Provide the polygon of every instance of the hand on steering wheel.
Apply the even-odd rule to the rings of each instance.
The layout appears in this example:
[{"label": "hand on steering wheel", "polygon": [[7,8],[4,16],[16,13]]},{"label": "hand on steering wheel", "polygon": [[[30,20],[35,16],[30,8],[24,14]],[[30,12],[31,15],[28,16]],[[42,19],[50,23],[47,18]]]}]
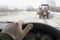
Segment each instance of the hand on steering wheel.
[{"label": "hand on steering wheel", "polygon": [[22,28],[23,22],[21,21],[19,22],[14,22],[9,25],[6,26],[2,31],[2,33],[5,33],[9,35],[15,40],[22,40],[28,32],[32,29],[33,25],[32,24],[28,24],[24,30],[22,30]]}]

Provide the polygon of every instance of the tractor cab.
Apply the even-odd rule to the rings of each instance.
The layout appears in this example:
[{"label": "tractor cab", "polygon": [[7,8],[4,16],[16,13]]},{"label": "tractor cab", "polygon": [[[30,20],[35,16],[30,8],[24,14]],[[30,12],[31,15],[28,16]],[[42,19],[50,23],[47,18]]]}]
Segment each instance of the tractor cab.
[{"label": "tractor cab", "polygon": [[44,10],[48,11],[49,9],[49,5],[47,4],[42,4],[41,7],[42,10]]}]

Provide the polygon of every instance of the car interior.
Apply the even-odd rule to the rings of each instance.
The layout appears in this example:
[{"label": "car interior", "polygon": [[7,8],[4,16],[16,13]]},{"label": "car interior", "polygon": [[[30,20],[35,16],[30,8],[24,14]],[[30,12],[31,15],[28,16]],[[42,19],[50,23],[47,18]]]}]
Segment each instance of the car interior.
[{"label": "car interior", "polygon": [[[33,24],[33,27],[23,39],[24,40],[59,40],[60,36],[60,30],[56,30],[58,29],[52,27],[52,26],[46,24],[40,23],[25,23],[22,25],[22,29],[24,29],[25,28],[27,24]],[[4,24],[0,26],[4,26],[3,25],[5,26],[12,23],[13,22],[0,22],[0,24]],[[0,33],[3,29],[2,27],[0,30]]]}]

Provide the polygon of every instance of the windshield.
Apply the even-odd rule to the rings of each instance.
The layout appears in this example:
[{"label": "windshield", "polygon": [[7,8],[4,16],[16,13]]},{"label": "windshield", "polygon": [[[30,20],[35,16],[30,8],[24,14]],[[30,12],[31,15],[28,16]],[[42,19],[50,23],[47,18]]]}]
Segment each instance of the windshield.
[{"label": "windshield", "polygon": [[[59,21],[60,18],[60,5],[59,5],[60,2],[59,2],[59,0],[14,0],[12,1],[12,0],[2,0],[0,1],[0,23],[1,21],[13,21],[16,22],[20,20],[23,20],[24,22],[39,22],[39,23],[45,23],[50,25],[53,25],[54,24],[56,27],[58,24],[59,23],[60,26],[60,22],[57,23],[57,25],[56,25],[56,21],[58,20]],[[52,19],[50,20],[49,22],[47,21],[48,23],[45,22],[45,21],[42,22],[42,20],[38,18],[40,18],[40,15],[38,16],[37,13],[40,13],[40,11],[39,12],[36,11],[41,8],[43,11],[45,7],[47,11],[47,9],[50,9],[48,10],[49,11],[48,14],[50,15],[47,18],[49,17],[50,18]],[[42,4],[48,4],[49,5],[49,8],[48,8],[48,6],[43,6],[41,7]],[[52,22],[53,21],[53,24],[52,23],[50,23],[50,21]],[[52,20],[53,18],[54,20]],[[55,20],[57,20],[55,21]],[[43,17],[42,17],[43,18]],[[43,19],[44,20],[44,19]],[[41,20],[41,21],[40,21]],[[54,22],[55,21],[55,22]]]},{"label": "windshield", "polygon": [[48,6],[42,6],[42,10],[46,9],[47,10],[48,10]]}]

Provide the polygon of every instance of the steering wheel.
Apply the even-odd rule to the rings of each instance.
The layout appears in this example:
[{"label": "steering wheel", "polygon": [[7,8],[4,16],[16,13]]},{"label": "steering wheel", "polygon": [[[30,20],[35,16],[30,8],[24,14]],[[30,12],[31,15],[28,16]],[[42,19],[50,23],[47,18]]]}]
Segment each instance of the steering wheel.
[{"label": "steering wheel", "polygon": [[[30,23],[32,24],[33,24],[33,27],[29,32],[24,38],[23,40],[58,40],[59,37],[60,39],[60,31],[56,29],[51,26],[44,24],[40,23]],[[23,28],[22,26],[23,30],[25,28],[27,24],[31,24],[29,23],[23,24]]]}]

